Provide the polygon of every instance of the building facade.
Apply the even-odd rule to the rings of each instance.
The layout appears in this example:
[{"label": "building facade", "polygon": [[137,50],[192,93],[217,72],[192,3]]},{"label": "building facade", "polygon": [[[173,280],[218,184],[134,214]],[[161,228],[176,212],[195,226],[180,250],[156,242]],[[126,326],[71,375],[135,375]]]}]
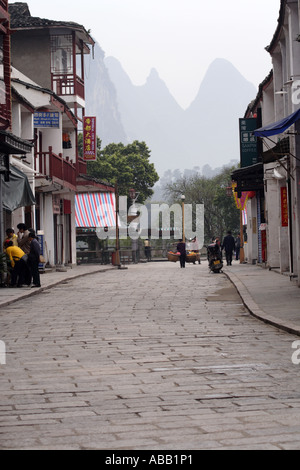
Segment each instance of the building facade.
[{"label": "building facade", "polygon": [[[262,145],[259,155],[258,169],[260,184],[263,183],[263,213],[265,218],[264,222],[254,234],[250,223],[248,227],[249,237],[253,240],[258,239],[257,247],[258,252],[253,251],[250,255],[250,259],[260,259],[259,249],[263,249],[261,232],[265,232],[265,258],[266,266],[270,269],[275,268],[297,279],[300,286],[300,134],[300,62],[300,0],[281,0],[278,24],[270,45],[266,48],[272,58],[273,68],[270,74],[261,85],[257,97],[249,106],[244,117],[253,118],[261,118],[258,127],[253,134]],[[248,214],[251,220],[258,208],[258,201],[252,200],[248,202]],[[249,167],[245,172],[244,180],[249,182],[247,189],[256,191],[255,186],[249,175],[254,171]],[[232,177],[237,180],[241,180],[241,175],[239,171]]]},{"label": "building facade", "polygon": [[4,238],[5,228],[11,225],[11,215],[13,211],[25,205],[30,209],[35,202],[32,190],[28,182],[27,175],[12,165],[13,154],[15,157],[15,162],[19,161],[28,154],[32,153],[32,141],[26,140],[30,135],[29,133],[25,135],[13,126],[13,111],[16,102],[20,103],[18,96],[12,89],[11,84],[11,55],[10,38],[11,34],[10,19],[7,0],[0,0],[0,98],[0,244],[2,248]]},{"label": "building facade", "polygon": [[[35,210],[31,220],[27,214],[28,223],[43,235],[45,259],[51,265],[67,265],[76,263],[75,194],[80,193],[115,191],[112,186],[100,183],[87,176],[86,162],[78,155],[78,132],[82,131],[82,126],[85,109],[84,59],[91,51],[94,41],[84,27],[75,23],[55,21],[32,17],[27,4],[18,2],[9,4],[12,33],[11,40],[11,58],[13,69],[12,86],[19,98],[13,118],[14,126],[19,128],[22,135],[30,135],[34,146],[32,154],[27,156],[25,166],[31,179],[36,201]],[[14,225],[26,216],[24,210],[14,213]]]}]

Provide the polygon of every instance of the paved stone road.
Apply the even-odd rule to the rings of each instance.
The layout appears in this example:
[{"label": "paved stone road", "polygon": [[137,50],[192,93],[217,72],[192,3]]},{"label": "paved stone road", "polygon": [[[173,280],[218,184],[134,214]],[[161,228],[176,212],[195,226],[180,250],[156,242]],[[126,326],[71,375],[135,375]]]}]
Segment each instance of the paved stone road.
[{"label": "paved stone road", "polygon": [[15,303],[0,311],[0,339],[6,343],[6,365],[0,365],[0,449],[164,449],[168,450],[207,449],[300,449],[300,407],[299,366],[292,364],[292,342],[298,338],[264,324],[248,314],[231,284],[224,275],[209,274],[206,265],[188,265],[185,270],[172,263],[151,263],[129,267],[129,269],[96,274],[68,282],[32,298]]}]

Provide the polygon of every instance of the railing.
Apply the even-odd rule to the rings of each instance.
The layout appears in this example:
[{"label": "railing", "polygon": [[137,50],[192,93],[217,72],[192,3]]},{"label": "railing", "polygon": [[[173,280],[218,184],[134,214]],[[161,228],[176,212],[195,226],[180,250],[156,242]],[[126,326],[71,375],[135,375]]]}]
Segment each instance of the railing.
[{"label": "railing", "polygon": [[0,104],[0,123],[2,124],[0,127],[3,128],[7,128],[9,125],[11,117],[10,112],[7,106],[2,104]]},{"label": "railing", "polygon": [[0,7],[2,7],[6,12],[8,9],[8,0],[0,0]]},{"label": "railing", "polygon": [[81,78],[72,74],[52,74],[52,89],[57,95],[61,96],[74,95],[79,97],[85,100],[84,82]]},{"label": "railing", "polygon": [[69,160],[69,157],[63,158],[62,154],[57,155],[52,152],[52,147],[49,147],[49,152],[37,152],[35,162],[39,161],[39,173],[44,176],[52,179],[54,177],[60,179],[63,183],[67,183],[75,187],[76,185],[76,168],[72,160]]},{"label": "railing", "polygon": [[5,92],[1,86],[0,88],[0,121],[7,124],[6,127],[10,124],[11,120],[10,99],[10,94]]},{"label": "railing", "polygon": [[86,161],[85,161],[81,158],[79,156],[79,164],[78,173],[84,175],[87,173],[87,165]]}]

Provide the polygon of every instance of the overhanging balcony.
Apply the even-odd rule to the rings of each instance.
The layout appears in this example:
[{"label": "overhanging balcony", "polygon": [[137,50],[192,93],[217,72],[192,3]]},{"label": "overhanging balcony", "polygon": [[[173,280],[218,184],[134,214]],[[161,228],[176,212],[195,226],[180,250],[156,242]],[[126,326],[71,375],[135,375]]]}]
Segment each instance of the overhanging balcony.
[{"label": "overhanging balcony", "polygon": [[73,161],[69,160],[69,157],[63,158],[62,154],[57,155],[52,151],[52,147],[49,147],[49,152],[38,152],[36,155],[35,162],[36,170],[38,169],[40,175],[38,179],[42,179],[51,183],[55,183],[66,189],[72,190],[76,190],[76,169],[75,165]]},{"label": "overhanging balcony", "polygon": [[70,105],[77,103],[78,104],[84,106],[85,95],[84,82],[81,78],[76,75],[70,74],[52,74],[52,89],[57,95],[61,97]]},{"label": "overhanging balcony", "polygon": [[8,12],[8,0],[0,0],[0,18],[2,19],[6,19],[6,21],[9,17]]}]

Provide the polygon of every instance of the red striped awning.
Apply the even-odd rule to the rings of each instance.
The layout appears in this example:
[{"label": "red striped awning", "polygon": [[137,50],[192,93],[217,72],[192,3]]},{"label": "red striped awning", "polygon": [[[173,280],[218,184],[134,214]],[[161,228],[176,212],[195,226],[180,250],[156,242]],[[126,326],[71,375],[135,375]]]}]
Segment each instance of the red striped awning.
[{"label": "red striped awning", "polygon": [[75,194],[75,213],[76,227],[96,228],[99,227],[116,227],[115,198],[115,193],[84,193],[84,194]]}]

